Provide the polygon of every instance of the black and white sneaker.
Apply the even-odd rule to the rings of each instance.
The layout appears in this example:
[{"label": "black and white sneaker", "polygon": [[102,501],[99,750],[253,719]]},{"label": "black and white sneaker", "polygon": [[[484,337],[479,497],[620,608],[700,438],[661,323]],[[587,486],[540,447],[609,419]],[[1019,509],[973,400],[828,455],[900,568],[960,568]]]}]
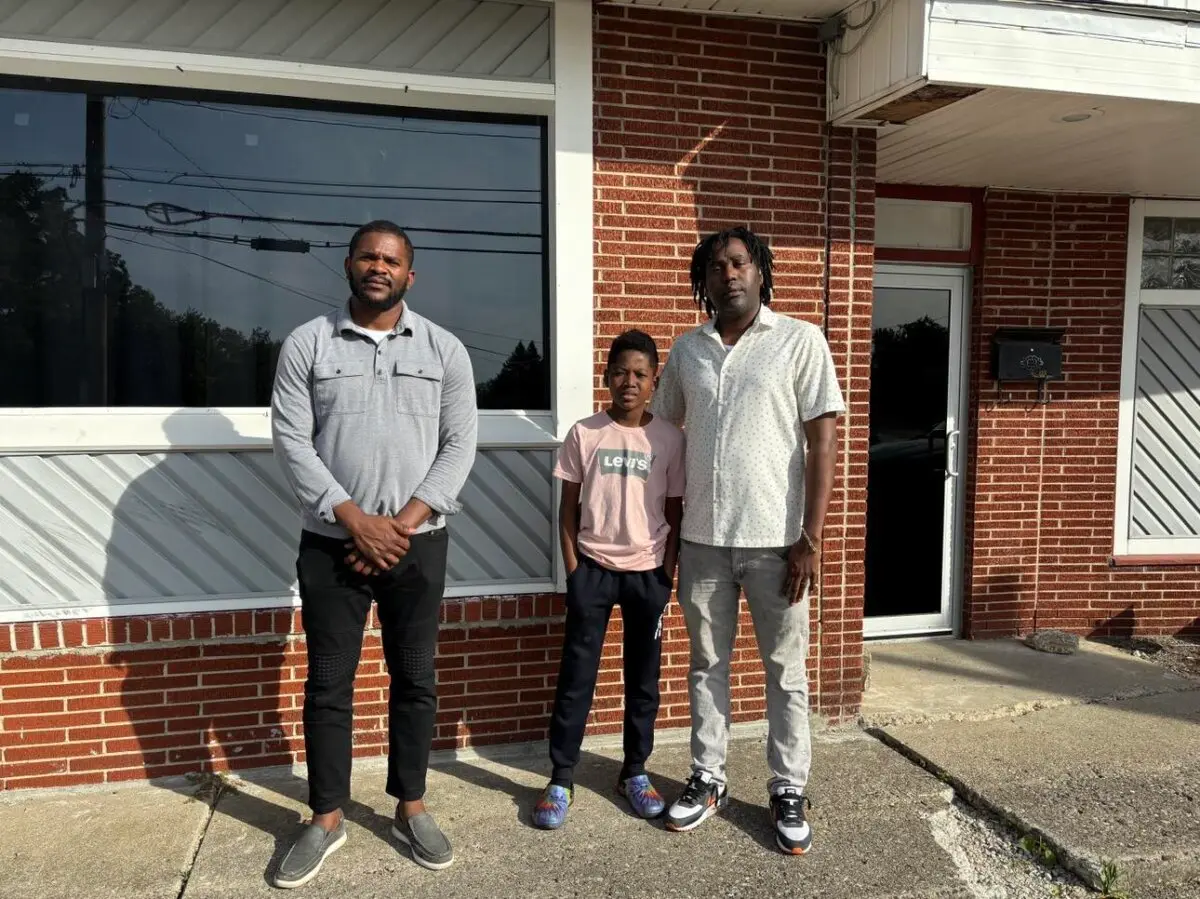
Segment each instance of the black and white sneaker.
[{"label": "black and white sneaker", "polygon": [[668,830],[679,832],[689,831],[697,827],[705,820],[727,805],[728,801],[728,790],[726,785],[716,782],[708,771],[699,770],[692,774],[679,798],[671,805],[667,812],[665,825]]},{"label": "black and white sneaker", "polygon": [[786,854],[800,855],[806,853],[811,846],[812,838],[811,828],[805,817],[805,805],[811,806],[810,800],[799,791],[791,788],[786,788],[771,796],[770,805],[776,837],[777,846]]}]

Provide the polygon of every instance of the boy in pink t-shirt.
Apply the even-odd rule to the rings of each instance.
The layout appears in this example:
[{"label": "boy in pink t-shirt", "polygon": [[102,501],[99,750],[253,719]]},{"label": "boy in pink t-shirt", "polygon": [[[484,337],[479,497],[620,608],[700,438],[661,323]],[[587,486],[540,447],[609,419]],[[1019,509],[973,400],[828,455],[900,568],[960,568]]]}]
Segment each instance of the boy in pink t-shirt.
[{"label": "boy in pink t-shirt", "polygon": [[645,764],[653,748],[653,730],[659,706],[662,616],[670,598],[678,554],[684,480],[684,435],[680,429],[646,411],[657,378],[658,356],[654,340],[635,329],[616,338],[610,350],[604,381],[613,399],[608,410],[574,424],[560,451],[555,476],[561,480],[560,537],[568,574],[564,644],[550,729],[551,779],[533,813],[533,824],[544,829],[561,828],[574,795],[573,777],[596,684],[602,647],[612,609],[617,604],[622,610],[625,690],[624,761],[616,789],[640,816],[653,819],[662,813],[665,803],[646,775]]}]

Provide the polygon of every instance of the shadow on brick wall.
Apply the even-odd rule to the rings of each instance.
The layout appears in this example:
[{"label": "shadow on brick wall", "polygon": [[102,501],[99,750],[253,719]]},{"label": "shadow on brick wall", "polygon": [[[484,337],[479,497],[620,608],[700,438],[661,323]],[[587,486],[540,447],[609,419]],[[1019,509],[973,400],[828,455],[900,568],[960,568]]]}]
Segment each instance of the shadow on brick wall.
[{"label": "shadow on brick wall", "polygon": [[[104,659],[122,680],[98,699],[102,720],[95,731],[104,748],[94,763],[107,769],[110,781],[150,778],[153,783],[209,802],[276,837],[277,848],[263,877],[269,875],[295,829],[297,815],[288,806],[240,791],[236,803],[226,799],[231,789],[219,772],[292,765],[294,758],[289,738],[300,712],[290,706],[297,686],[289,675],[296,661],[289,649],[291,610],[114,617],[106,623],[113,650]],[[189,441],[194,444],[194,415],[178,414],[164,422],[166,444],[180,449],[140,456],[144,468],[128,483],[113,510],[113,530],[107,544],[104,592],[115,616],[141,604],[179,597],[260,592],[289,577],[278,562],[294,522],[267,520],[273,513],[265,508],[247,510],[263,490],[247,491],[240,480],[253,477],[252,460],[231,458],[229,453],[189,454]],[[245,442],[229,419],[213,413],[204,420],[206,443],[233,447]],[[281,796],[305,798],[305,781],[290,775],[268,781]]]}]

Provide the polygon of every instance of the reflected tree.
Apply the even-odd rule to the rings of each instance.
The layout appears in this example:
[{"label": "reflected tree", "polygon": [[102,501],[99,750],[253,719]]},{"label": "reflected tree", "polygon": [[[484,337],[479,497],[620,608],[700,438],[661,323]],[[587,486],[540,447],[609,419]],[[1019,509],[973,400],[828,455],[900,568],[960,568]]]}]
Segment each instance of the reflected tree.
[{"label": "reflected tree", "polygon": [[547,360],[543,359],[535,343],[519,341],[505,361],[500,371],[492,378],[477,385],[477,403],[480,408],[535,409],[549,408],[546,387],[550,381]]},{"label": "reflected tree", "polygon": [[[95,358],[97,347],[86,345],[84,273],[90,268],[78,205],[63,188],[50,186],[31,173],[19,172],[0,178],[0,373],[0,406],[70,406],[89,402],[89,359]],[[105,250],[108,350],[108,406],[267,406],[280,341],[260,327],[246,335],[192,309],[180,313],[167,308],[152,292],[135,283],[124,258],[117,252]]]},{"label": "reflected tree", "polygon": [[945,418],[949,368],[949,332],[947,327],[927,316],[893,327],[876,329],[873,335],[871,397],[871,430],[911,429],[917,422],[924,429],[931,428]]}]

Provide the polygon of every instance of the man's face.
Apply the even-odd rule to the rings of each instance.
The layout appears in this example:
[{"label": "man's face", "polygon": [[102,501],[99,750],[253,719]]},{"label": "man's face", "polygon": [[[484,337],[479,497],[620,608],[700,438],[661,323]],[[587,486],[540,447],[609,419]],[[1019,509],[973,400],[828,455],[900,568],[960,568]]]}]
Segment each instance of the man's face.
[{"label": "man's face", "polygon": [[762,275],[743,242],[732,237],[725,245],[715,249],[706,274],[706,286],[708,295],[712,300],[719,318],[731,320],[750,314],[759,307]]},{"label": "man's face", "polygon": [[399,304],[414,280],[415,274],[410,268],[410,262],[405,244],[398,236],[381,232],[373,232],[363,235],[351,256],[346,259],[345,268],[352,294],[361,304],[378,311],[387,311]]},{"label": "man's face", "polygon": [[621,411],[628,412],[645,407],[651,397],[656,375],[655,367],[648,354],[638,351],[628,350],[618,355],[607,370],[605,380],[611,394],[613,406]]}]

